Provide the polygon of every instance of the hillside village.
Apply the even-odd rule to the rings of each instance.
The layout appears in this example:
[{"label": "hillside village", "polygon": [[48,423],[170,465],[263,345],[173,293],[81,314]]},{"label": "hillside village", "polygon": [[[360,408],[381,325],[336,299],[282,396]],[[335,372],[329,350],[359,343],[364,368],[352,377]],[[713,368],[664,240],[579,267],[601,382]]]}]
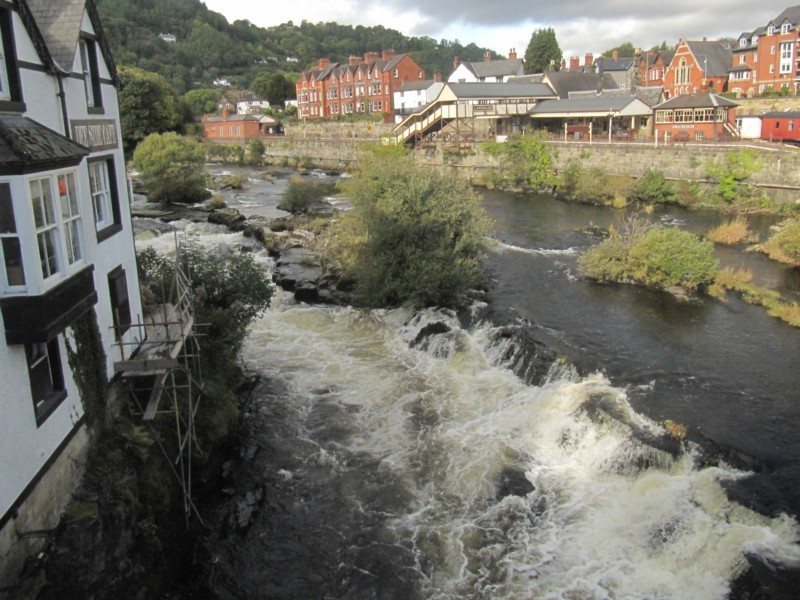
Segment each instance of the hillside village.
[{"label": "hillside village", "polygon": [[[302,120],[338,117],[360,113],[378,115],[397,124],[395,141],[417,145],[458,138],[462,142],[497,138],[529,126],[544,130],[557,139],[626,141],[641,140],[681,141],[713,141],[747,139],[796,142],[800,136],[800,106],[780,113],[737,111],[738,99],[773,95],[796,96],[800,87],[800,5],[786,9],[767,24],[749,24],[753,29],[742,33],[733,45],[730,41],[680,40],[674,50],[637,50],[633,56],[620,56],[616,50],[608,57],[571,57],[543,73],[525,74],[524,62],[512,48],[506,57],[498,58],[488,51],[482,61],[454,61],[452,73],[444,80],[439,72],[430,77],[409,55],[387,50],[350,57],[347,65],[320,58],[317,67],[304,71],[296,83],[298,117]],[[461,114],[453,106],[465,107]]]}]

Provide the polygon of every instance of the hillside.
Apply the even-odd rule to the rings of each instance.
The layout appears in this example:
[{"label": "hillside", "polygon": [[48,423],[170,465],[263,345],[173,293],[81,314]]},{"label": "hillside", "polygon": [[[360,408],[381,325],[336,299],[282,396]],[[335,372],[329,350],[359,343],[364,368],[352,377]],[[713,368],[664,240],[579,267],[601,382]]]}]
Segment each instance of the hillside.
[{"label": "hillside", "polygon": [[[451,72],[454,58],[469,61],[480,61],[487,50],[472,43],[465,46],[456,41],[437,40],[427,37],[408,37],[395,30],[379,26],[366,27],[302,21],[298,26],[292,22],[266,28],[257,26],[244,19],[229,23],[222,14],[209,10],[201,0],[95,0],[118,64],[139,67],[165,76],[180,93],[199,87],[209,87],[215,79],[225,77],[238,88],[247,88],[258,74],[280,72],[295,80],[299,72],[315,64],[320,56],[345,63],[350,55],[363,56],[365,52],[387,49],[410,54],[426,71],[431,78],[438,71],[445,77]],[[176,42],[166,42],[159,38],[159,34],[173,34]]]}]

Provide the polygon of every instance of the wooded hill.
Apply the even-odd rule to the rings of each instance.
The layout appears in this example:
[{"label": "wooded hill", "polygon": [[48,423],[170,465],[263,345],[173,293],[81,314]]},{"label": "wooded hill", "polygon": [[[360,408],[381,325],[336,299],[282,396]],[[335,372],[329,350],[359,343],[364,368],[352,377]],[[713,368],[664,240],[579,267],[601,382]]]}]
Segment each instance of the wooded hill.
[{"label": "wooded hill", "polygon": [[[201,0],[95,0],[118,65],[137,67],[163,75],[180,94],[195,88],[209,87],[216,78],[226,78],[236,88],[247,89],[258,74],[281,73],[294,81],[301,71],[315,65],[321,56],[339,62],[346,62],[351,55],[363,56],[365,52],[388,49],[410,54],[432,79],[436,71],[447,77],[453,69],[454,57],[464,61],[481,61],[487,50],[471,43],[463,47],[458,41],[438,40],[427,37],[408,37],[395,30],[379,26],[366,27],[302,21],[299,25],[290,22],[267,28],[257,26],[246,20],[237,20],[230,24],[222,14],[209,10]],[[177,41],[165,42],[158,34],[173,34]]]}]

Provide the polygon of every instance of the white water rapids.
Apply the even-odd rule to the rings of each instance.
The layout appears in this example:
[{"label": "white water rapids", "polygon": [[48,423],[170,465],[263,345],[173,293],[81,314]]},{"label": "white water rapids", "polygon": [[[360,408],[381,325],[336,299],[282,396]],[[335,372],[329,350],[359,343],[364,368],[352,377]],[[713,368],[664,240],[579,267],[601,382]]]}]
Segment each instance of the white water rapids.
[{"label": "white water rapids", "polygon": [[[432,310],[415,314],[403,310],[362,312],[347,308],[296,305],[287,293],[277,292],[271,308],[254,325],[241,357],[251,369],[282,382],[289,392],[287,399],[299,413],[310,413],[325,389],[325,401],[341,406],[348,419],[346,433],[333,443],[320,444],[317,460],[335,470],[348,468],[343,455],[357,453],[375,458],[379,468],[401,480],[409,498],[386,509],[385,523],[398,544],[411,549],[425,598],[704,599],[726,598],[731,581],[747,567],[746,555],[753,554],[779,564],[796,565],[800,560],[797,523],[790,517],[767,518],[728,500],[720,483],[746,475],[724,466],[698,468],[690,447],[677,458],[639,442],[631,434],[630,425],[663,436],[662,427],[631,411],[624,392],[596,373],[582,377],[567,366],[554,367],[546,383],[537,387],[523,383],[500,361],[506,349],[491,340],[490,323],[465,332],[451,313]],[[426,324],[446,321],[451,331],[435,336],[426,350],[409,345]],[[241,236],[202,226],[198,240],[211,246],[230,245]],[[598,399],[626,417],[627,425],[601,411],[601,417],[586,408]],[[530,485],[502,489],[508,473],[521,473]],[[170,235],[145,242],[166,251],[174,245]]]}]

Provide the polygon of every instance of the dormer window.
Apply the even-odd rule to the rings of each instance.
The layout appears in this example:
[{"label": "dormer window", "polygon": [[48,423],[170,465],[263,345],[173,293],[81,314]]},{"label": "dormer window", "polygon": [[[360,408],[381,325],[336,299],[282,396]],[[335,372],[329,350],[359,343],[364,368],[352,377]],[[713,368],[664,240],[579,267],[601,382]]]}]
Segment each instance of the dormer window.
[{"label": "dormer window", "polygon": [[742,37],[741,39],[740,37],[739,43],[740,47],[746,47],[747,45],[747,39],[746,37]]},{"label": "dormer window", "polygon": [[790,27],[791,27],[789,23],[783,23],[781,27],[781,34],[785,34],[790,32]]},{"label": "dormer window", "polygon": [[753,35],[752,40],[752,44],[754,45],[758,43],[759,37],[758,35]]},{"label": "dormer window", "polygon": [[767,35],[773,35],[775,32],[775,27],[772,25],[770,25],[767,29]]}]

